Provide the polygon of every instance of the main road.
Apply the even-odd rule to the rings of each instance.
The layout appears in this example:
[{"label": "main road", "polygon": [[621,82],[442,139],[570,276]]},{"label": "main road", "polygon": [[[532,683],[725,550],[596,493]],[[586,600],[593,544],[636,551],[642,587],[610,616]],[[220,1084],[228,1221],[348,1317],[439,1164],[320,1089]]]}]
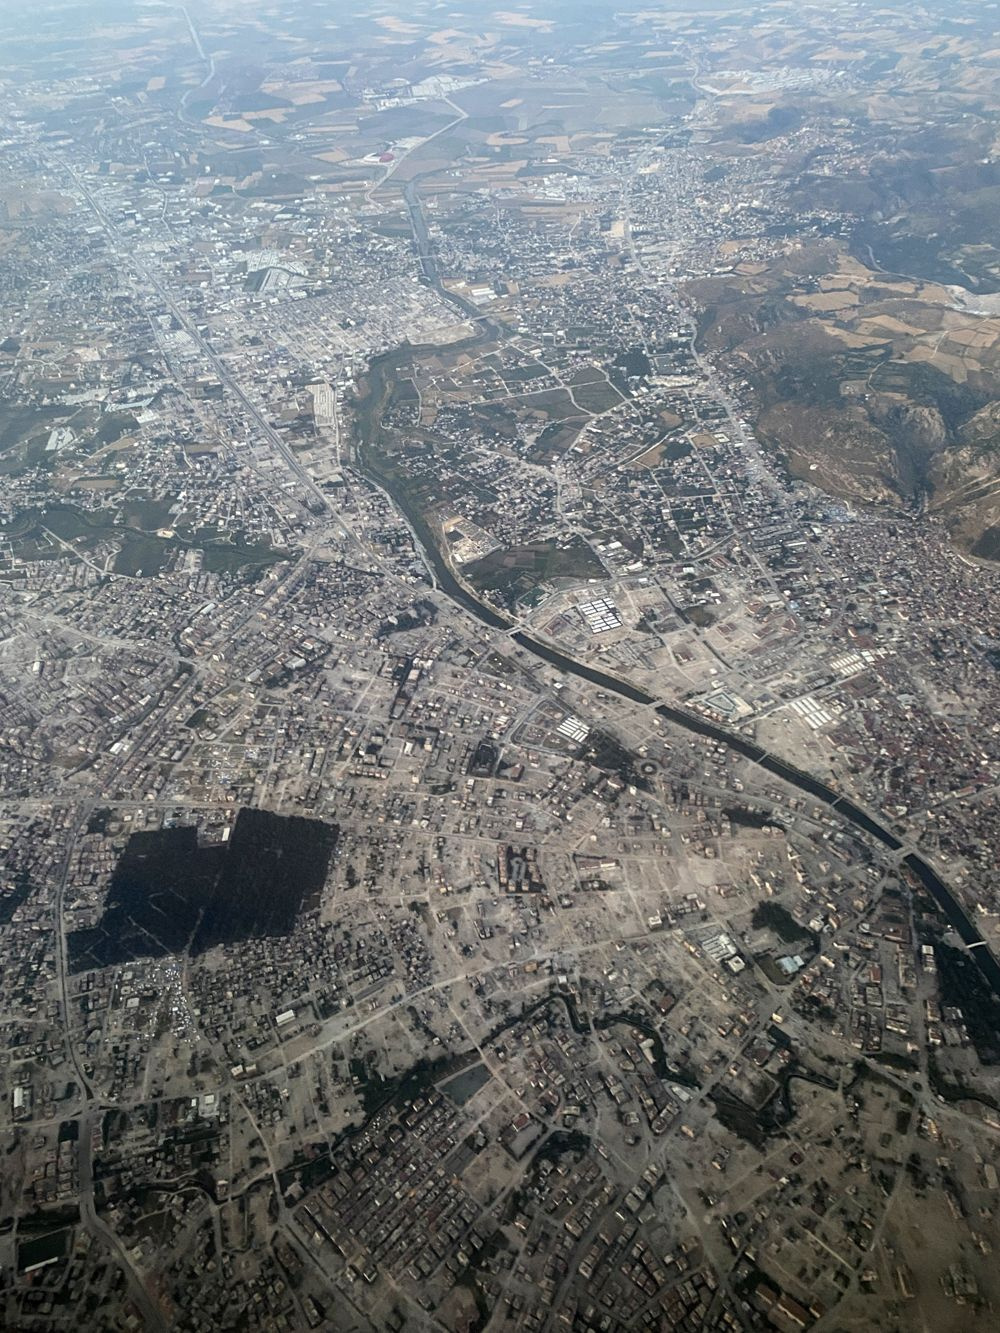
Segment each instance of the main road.
[{"label": "main road", "polygon": [[196,345],[203,356],[212,366],[225,390],[239,401],[263,437],[278,452],[293,475],[312,497],[311,507],[318,512],[327,512],[328,501],[316,481],[302,465],[289,445],[271,425],[250,398],[222,359],[203,335],[190,315],[179,306],[153,272],[137,256],[134,250],[129,250],[121,244],[117,229],[79,173],[67,162],[66,169],[106,233],[114,251],[123,266],[130,265],[156,294],[161,302]]}]

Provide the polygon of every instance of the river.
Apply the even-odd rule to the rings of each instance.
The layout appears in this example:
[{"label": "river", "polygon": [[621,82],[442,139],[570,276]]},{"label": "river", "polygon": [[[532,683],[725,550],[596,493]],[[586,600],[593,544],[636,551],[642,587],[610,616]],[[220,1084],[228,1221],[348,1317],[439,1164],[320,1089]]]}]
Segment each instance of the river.
[{"label": "river", "polygon": [[[722,743],[776,777],[827,805],[846,822],[895,852],[903,849],[904,841],[864,809],[820,779],[762,748],[749,738],[684,709],[657,702],[655,697],[627,680],[587,665],[516,626],[512,618],[486,603],[455,576],[431,530],[400,479],[380,465],[380,456],[375,446],[389,386],[387,375],[410,357],[405,349],[379,357],[370,365],[368,399],[359,406],[360,462],[367,476],[388,493],[408,521],[435,576],[438,589],[491,628],[509,631],[513,640],[531,654],[570,675],[574,675],[633,703],[651,706],[670,723],[702,737]],[[951,926],[959,935],[994,992],[1000,997],[1000,964],[954,894],[930,863],[916,852],[908,852],[901,860],[930,894]],[[425,277],[443,299],[479,316],[474,307],[444,287],[440,281],[415,182],[410,181],[404,192]]]}]

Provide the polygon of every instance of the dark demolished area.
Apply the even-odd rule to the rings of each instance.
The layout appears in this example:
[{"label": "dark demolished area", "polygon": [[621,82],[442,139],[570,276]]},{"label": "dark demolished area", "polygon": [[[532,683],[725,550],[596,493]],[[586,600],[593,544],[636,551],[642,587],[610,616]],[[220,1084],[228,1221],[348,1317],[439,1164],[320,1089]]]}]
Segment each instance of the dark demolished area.
[{"label": "dark demolished area", "polygon": [[615,776],[625,786],[648,792],[653,791],[650,776],[653,770],[653,765],[643,765],[644,771],[640,771],[638,757],[629,750],[612,734],[597,727],[590,734],[577,753],[577,758],[606,774]]},{"label": "dark demolished area", "polygon": [[317,907],[338,837],[338,827],[316,820],[245,808],[240,810],[228,842],[199,845],[196,827],[168,828],[131,835],[114,872],[99,925],[68,934],[68,960],[74,972],[185,952],[200,954],[218,945],[290,934],[300,913]]}]

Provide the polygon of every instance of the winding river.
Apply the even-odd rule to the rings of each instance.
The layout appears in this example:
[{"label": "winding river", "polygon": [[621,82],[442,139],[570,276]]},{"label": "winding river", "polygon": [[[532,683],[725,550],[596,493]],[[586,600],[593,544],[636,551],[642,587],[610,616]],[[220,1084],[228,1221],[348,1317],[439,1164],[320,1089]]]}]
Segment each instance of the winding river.
[{"label": "winding river", "polygon": [[[479,598],[470,587],[457,578],[404,482],[386,464],[375,446],[394,376],[409,360],[409,351],[403,347],[373,360],[368,377],[368,390],[358,408],[360,467],[367,476],[388,494],[406,518],[433,572],[438,590],[492,628],[508,632],[515,643],[546,663],[633,703],[651,706],[667,721],[694,734],[723,744],[763,769],[831,808],[841,819],[896,853],[904,850],[904,841],[868,812],[822,780],[758,746],[752,739],[689,711],[658,702],[654,696],[625,679],[586,664],[515,625],[513,619]],[[950,925],[962,939],[993,991],[1000,997],[1000,964],[952,891],[929,862],[915,851],[906,852],[900,859],[932,897]],[[416,185],[411,180],[405,187],[404,194],[425,279],[446,301],[479,320],[487,336],[500,332],[473,306],[441,285]]]}]

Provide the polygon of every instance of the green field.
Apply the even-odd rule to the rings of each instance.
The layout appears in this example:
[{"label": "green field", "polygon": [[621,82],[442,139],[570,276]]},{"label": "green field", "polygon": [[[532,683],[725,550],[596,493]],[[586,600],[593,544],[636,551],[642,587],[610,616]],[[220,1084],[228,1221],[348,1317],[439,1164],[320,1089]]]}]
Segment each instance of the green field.
[{"label": "green field", "polygon": [[477,590],[494,594],[505,604],[510,606],[532,595],[542,584],[562,579],[568,580],[603,579],[607,577],[606,570],[590,547],[582,540],[574,538],[568,547],[560,547],[551,542],[539,542],[497,551],[467,566],[463,572]]},{"label": "green field", "polygon": [[[65,554],[65,549],[53,542],[53,538],[69,544],[80,554],[90,553],[102,542],[115,542],[119,548],[112,565],[113,573],[150,578],[163,568],[171,554],[183,549],[200,549],[204,556],[203,568],[208,572],[233,573],[244,567],[262,568],[290,558],[290,552],[266,546],[246,543],[238,533],[230,541],[215,535],[196,534],[186,540],[179,536],[164,538],[118,523],[110,511],[88,512],[71,505],[57,504],[46,508],[20,511],[8,526],[0,527],[0,538],[10,543],[21,559],[56,558]],[[154,507],[149,511],[154,519],[160,516],[162,502],[148,502]]]}]

